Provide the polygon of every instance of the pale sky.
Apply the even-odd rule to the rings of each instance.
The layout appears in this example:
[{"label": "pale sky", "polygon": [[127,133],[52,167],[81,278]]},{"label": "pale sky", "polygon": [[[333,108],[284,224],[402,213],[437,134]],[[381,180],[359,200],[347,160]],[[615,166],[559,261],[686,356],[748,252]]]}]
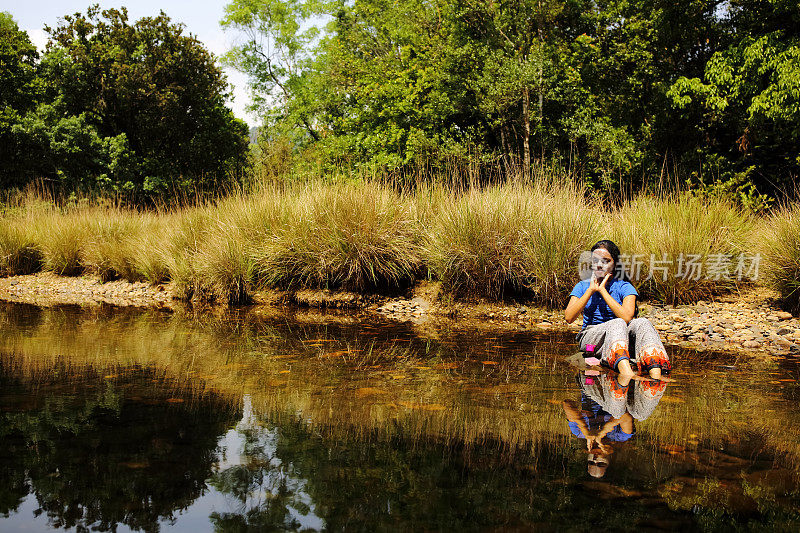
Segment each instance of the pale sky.
[{"label": "pale sky", "polygon": [[[152,0],[108,1],[102,0],[0,0],[0,11],[9,12],[21,28],[26,31],[34,44],[42,51],[47,40],[47,35],[43,30],[45,24],[55,28],[60,17],[78,12],[85,13],[89,6],[96,3],[100,5],[101,9],[127,7],[130,23],[146,16],[157,16],[162,9],[175,24],[179,22],[185,24],[184,33],[193,33],[217,58],[225,53],[236,40],[238,36],[233,32],[224,32],[218,22],[223,18],[226,1],[222,0],[209,1],[171,0],[156,1]],[[245,75],[230,68],[223,68],[228,80],[233,86],[233,101],[228,103],[237,117],[244,119],[251,127],[259,123],[258,118],[245,112],[245,108],[250,102]]]}]

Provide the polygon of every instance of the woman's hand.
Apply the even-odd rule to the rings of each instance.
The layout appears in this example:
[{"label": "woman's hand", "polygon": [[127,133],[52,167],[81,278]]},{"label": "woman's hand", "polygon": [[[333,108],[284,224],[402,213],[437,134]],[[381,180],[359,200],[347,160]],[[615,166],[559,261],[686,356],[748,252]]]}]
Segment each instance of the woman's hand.
[{"label": "woman's hand", "polygon": [[595,449],[599,449],[602,454],[608,454],[608,451],[606,447],[602,442],[603,435],[592,435],[590,434],[587,438],[587,450],[591,453]]},{"label": "woman's hand", "polygon": [[[583,310],[594,293],[600,291],[606,300],[607,291],[605,291],[606,282],[611,278],[611,274],[607,274],[600,283],[594,275],[591,277],[589,286],[583,295],[579,298],[573,295],[570,296],[569,302],[565,311],[565,319],[567,323],[572,323]],[[609,299],[614,299],[609,296]]]},{"label": "woman's hand", "polygon": [[592,294],[601,290],[605,290],[606,284],[610,278],[612,274],[607,274],[602,281],[598,282],[597,278],[594,276],[591,277],[590,285],[588,290]]}]

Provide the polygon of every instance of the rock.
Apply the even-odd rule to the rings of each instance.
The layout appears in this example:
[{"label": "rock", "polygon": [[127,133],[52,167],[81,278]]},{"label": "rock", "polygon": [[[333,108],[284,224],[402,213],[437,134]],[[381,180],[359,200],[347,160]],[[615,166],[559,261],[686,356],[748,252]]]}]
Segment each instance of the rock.
[{"label": "rock", "polygon": [[778,346],[780,346],[784,348],[789,348],[795,343],[793,343],[789,340],[782,337],[776,337],[778,338],[771,339],[774,344]]},{"label": "rock", "polygon": [[746,324],[740,323],[734,323],[733,325],[733,329],[736,330],[741,330],[747,327]]},{"label": "rock", "polygon": [[761,343],[755,340],[747,340],[742,343],[742,347],[749,348],[756,348],[760,347]]},{"label": "rock", "polygon": [[784,328],[780,328],[776,331],[777,335],[781,335],[783,336],[788,335],[793,333],[793,329],[782,327]]},{"label": "rock", "polygon": [[519,307],[517,310],[518,313],[523,314],[527,312],[527,308],[525,307]]},{"label": "rock", "polygon": [[788,320],[794,317],[793,316],[792,314],[784,311],[780,311],[776,313],[775,314],[779,320]]},{"label": "rock", "polygon": [[682,323],[686,321],[686,319],[684,316],[677,314],[671,314],[669,318],[676,322]]},{"label": "rock", "polygon": [[766,320],[774,322],[780,320],[779,317],[773,314],[766,316]]}]

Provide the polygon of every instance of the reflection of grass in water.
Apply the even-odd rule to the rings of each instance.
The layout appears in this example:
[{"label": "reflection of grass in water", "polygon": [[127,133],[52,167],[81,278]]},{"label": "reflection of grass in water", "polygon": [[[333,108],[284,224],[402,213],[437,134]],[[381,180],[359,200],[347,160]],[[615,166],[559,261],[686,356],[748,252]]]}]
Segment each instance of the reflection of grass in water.
[{"label": "reflection of grass in water", "polygon": [[[291,325],[289,334],[251,316],[189,319],[180,315],[100,310],[77,313],[54,309],[36,311],[35,327],[14,323],[14,314],[0,314],[0,350],[4,366],[24,374],[45,376],[60,364],[65,372],[91,367],[108,375],[129,367],[158,368],[173,386],[198,395],[213,390],[237,404],[248,393],[255,409],[261,413],[298,412],[317,426],[343,426],[356,433],[404,434],[420,438],[437,437],[475,442],[495,438],[512,447],[541,440],[565,445],[572,441],[560,403],[565,397],[577,397],[578,391],[569,373],[553,371],[560,363],[552,351],[536,349],[531,357],[499,357],[480,352],[480,340],[473,343],[468,354],[444,343],[415,340],[401,342],[375,336],[338,336],[322,326]],[[767,447],[785,455],[790,464],[799,464],[800,447],[792,429],[798,427],[800,417],[779,400],[761,393],[766,369],[755,369],[746,386],[740,377],[708,373],[700,380],[677,374],[680,382],[669,391],[650,419],[637,425],[641,444],[650,443],[660,451],[691,456],[692,441],[710,445],[758,434]]]}]

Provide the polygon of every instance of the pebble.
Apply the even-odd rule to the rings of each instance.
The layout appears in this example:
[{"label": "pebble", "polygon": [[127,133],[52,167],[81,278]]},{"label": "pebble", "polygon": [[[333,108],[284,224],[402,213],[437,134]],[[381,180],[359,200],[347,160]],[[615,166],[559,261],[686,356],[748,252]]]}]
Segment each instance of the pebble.
[{"label": "pebble", "polygon": [[94,278],[60,276],[47,272],[37,274],[7,278],[0,278],[0,299],[15,302],[21,302],[44,306],[63,304],[86,305],[108,304],[122,306],[172,308],[172,297],[170,291],[163,286],[154,287],[146,283],[118,280],[101,284],[99,280]]}]

